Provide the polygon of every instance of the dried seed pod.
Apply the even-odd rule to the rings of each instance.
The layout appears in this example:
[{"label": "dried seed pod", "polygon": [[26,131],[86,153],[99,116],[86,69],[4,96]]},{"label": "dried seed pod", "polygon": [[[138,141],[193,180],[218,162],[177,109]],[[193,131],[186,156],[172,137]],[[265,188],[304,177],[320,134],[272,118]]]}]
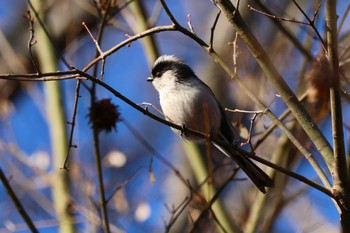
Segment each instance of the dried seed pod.
[{"label": "dried seed pod", "polygon": [[328,114],[329,110],[329,92],[331,80],[331,71],[330,66],[328,60],[323,53],[316,57],[313,61],[311,66],[305,76],[306,82],[307,80],[308,88],[307,109],[314,120],[316,122],[324,118]]},{"label": "dried seed pod", "polygon": [[111,99],[103,99],[99,101],[98,101],[89,109],[90,111],[88,115],[88,116],[90,120],[89,122],[91,125],[94,124],[96,128],[99,132],[105,130],[106,132],[110,132],[113,128],[116,129],[116,122],[121,121],[120,114],[118,107],[111,102]]}]

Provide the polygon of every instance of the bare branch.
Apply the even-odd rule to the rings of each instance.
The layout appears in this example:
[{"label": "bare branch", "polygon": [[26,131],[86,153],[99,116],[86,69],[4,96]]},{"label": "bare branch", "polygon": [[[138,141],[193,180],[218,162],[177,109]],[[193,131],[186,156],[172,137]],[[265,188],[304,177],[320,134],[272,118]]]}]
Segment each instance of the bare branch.
[{"label": "bare branch", "polygon": [[72,121],[70,122],[71,128],[71,130],[69,136],[69,141],[68,148],[66,156],[62,169],[69,170],[68,166],[67,166],[69,159],[71,148],[75,148],[77,147],[73,145],[73,138],[75,126],[75,122],[77,113],[78,102],[80,97],[79,95],[80,91],[81,79],[78,79],[76,84],[75,97],[73,111]]},{"label": "bare branch", "polygon": [[306,25],[310,25],[309,22],[305,22],[293,19],[291,19],[284,17],[278,16],[262,11],[255,8],[251,5],[248,5],[249,10],[253,11],[262,15],[269,17],[273,19],[275,19],[288,22],[296,23]]},{"label": "bare branch", "polygon": [[194,31],[194,29],[192,25],[191,19],[191,15],[189,13],[187,16],[188,20],[188,24],[190,31],[194,34],[195,34]]},{"label": "bare branch", "polygon": [[221,12],[220,10],[217,14],[217,15],[214,21],[213,25],[210,30],[211,30],[210,43],[210,47],[209,49],[210,51],[213,50],[214,36],[215,29],[221,13]]},{"label": "bare branch", "polygon": [[293,0],[293,2],[304,16],[307,20],[309,23],[309,24],[311,27],[315,32],[320,41],[325,52],[327,51],[327,48],[325,43],[320,33],[316,27],[315,22],[316,17],[320,9],[321,5],[320,4],[314,13],[314,14],[312,19],[311,20],[300,6],[295,0]]},{"label": "bare branch", "polygon": [[19,213],[22,217],[26,223],[29,229],[34,233],[38,233],[39,232],[31,219],[20,201],[12,188],[9,183],[6,177],[1,168],[0,169],[0,179],[4,186],[10,197],[14,203]]},{"label": "bare branch", "polygon": [[36,59],[33,54],[32,49],[32,48],[37,42],[35,39],[34,19],[31,15],[30,11],[27,11],[27,13],[25,16],[29,23],[29,31],[30,37],[28,41],[27,47],[31,58],[32,63],[37,72],[37,73],[41,73],[39,67],[38,63]]},{"label": "bare branch", "polygon": [[[53,38],[50,35],[50,34],[46,28],[45,25],[39,16],[38,12],[37,11],[34,7],[31,1],[32,0],[27,0],[27,2],[31,10],[34,14],[40,25],[40,26],[49,40],[52,45],[55,45]],[[71,66],[66,59],[62,56],[60,56],[59,59],[64,63],[67,68],[71,68]],[[55,48],[55,46],[52,47]]]},{"label": "bare branch", "polygon": [[105,60],[105,56],[104,58],[103,52],[100,47],[98,41],[96,40],[87,26],[85,22],[82,23],[82,24],[87,31],[93,41],[95,45],[96,49],[100,55],[101,57],[102,62],[100,76],[100,78],[101,80],[104,74]]}]

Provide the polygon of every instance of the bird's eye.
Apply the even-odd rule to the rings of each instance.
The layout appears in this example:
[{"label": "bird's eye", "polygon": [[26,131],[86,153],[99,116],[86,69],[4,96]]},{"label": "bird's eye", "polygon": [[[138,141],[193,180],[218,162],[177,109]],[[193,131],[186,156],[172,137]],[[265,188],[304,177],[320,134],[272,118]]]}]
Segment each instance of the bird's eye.
[{"label": "bird's eye", "polygon": [[161,72],[157,72],[155,75],[155,77],[159,77],[157,78],[161,77],[162,73],[161,75]]}]

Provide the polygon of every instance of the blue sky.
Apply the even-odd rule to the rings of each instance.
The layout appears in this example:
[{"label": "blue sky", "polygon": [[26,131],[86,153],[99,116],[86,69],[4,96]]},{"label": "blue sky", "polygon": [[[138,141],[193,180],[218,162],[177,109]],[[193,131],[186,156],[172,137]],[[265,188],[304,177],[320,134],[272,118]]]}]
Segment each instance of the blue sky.
[{"label": "blue sky", "polygon": [[[174,199],[169,198],[171,190],[169,182],[179,183],[170,169],[155,158],[152,166],[157,181],[152,185],[149,176],[149,166],[153,155],[144,144],[137,140],[122,121],[117,126],[117,130],[109,134],[104,133],[100,134],[101,150],[105,157],[112,151],[119,151],[127,156],[127,162],[125,166],[119,168],[106,165],[104,172],[107,195],[111,195],[115,187],[122,184],[128,180],[123,191],[129,202],[129,213],[119,213],[111,209],[112,222],[128,232],[163,232],[163,219],[168,219],[170,215],[164,206],[165,203],[177,204]],[[31,87],[21,92],[15,100],[14,109],[9,117],[0,121],[0,139],[7,143],[14,143],[29,157],[39,151],[46,151],[50,154],[50,141],[45,112],[42,108],[45,100],[42,83],[34,83]],[[159,106],[157,93],[146,80],[150,72],[144,52],[140,42],[133,42],[131,46],[122,49],[108,58],[105,69],[104,81],[121,93],[136,103],[149,102]],[[186,175],[189,168],[180,166],[186,160],[179,150],[179,139],[169,129],[138,112],[99,86],[97,91],[99,99],[111,98],[114,104],[118,105],[123,118],[144,137],[145,141],[157,149],[157,152],[182,169]],[[84,169],[79,170],[83,179],[90,179],[96,184],[96,175],[92,150],[92,136],[87,117],[90,100],[88,91],[82,87],[80,102],[78,109],[78,116],[74,143],[78,144],[78,148],[73,150],[71,158]],[[197,45],[192,43],[189,39],[175,32],[165,32],[155,36],[162,54],[174,54],[184,59],[196,72],[201,73],[201,65],[213,60]],[[196,33],[208,40],[207,27],[201,27],[202,13],[211,8],[211,4],[197,4],[196,9],[192,8],[188,9],[189,3],[179,3],[175,4],[169,2],[170,7],[183,26],[187,25],[187,14],[191,12],[191,17]],[[338,226],[339,215],[328,197],[315,190],[310,190],[300,203],[307,203],[310,207],[318,209],[329,226]],[[64,54],[69,61],[73,61],[76,68],[82,68],[90,61],[94,53],[94,44],[88,36],[83,36],[76,40],[76,45],[67,50]],[[0,5],[0,28],[5,33],[11,29],[11,22],[25,14],[24,7],[25,1],[15,1],[3,1]],[[11,204],[6,193],[0,185],[0,201],[0,208],[7,209],[11,208],[11,212],[0,214],[0,233],[6,232],[5,225],[6,221],[11,221],[15,223],[22,223],[21,218]],[[67,119],[71,118],[75,93],[75,80],[62,81],[64,101]],[[121,41],[125,38],[125,33],[109,27],[105,33],[102,48],[107,49]],[[38,178],[37,172],[29,169],[21,171],[29,180],[22,178],[13,183],[26,204],[31,202],[32,196],[21,192],[22,183],[30,181],[34,178]],[[9,165],[20,164],[17,158],[13,158],[11,153],[0,151],[0,156],[7,156],[6,160],[1,160],[1,168],[11,176],[17,177]],[[287,224],[292,232],[296,232],[294,225],[297,221],[291,217],[287,209],[275,226],[275,230],[284,229]],[[142,203],[147,203],[151,209],[151,213],[145,221],[137,221],[134,215]],[[34,220],[52,220],[53,218],[41,208],[30,206],[29,211],[36,216]],[[297,171],[308,177],[317,177],[307,163],[301,163]],[[40,194],[51,200],[48,184],[37,188]],[[158,24],[161,25],[170,23],[167,17],[163,11]],[[326,120],[321,128],[330,136],[330,121]],[[58,229],[43,227],[39,232],[54,232]],[[276,104],[274,111],[282,113],[283,104]],[[79,228],[83,231],[90,225],[80,224]],[[339,16],[343,13],[344,8],[339,3]],[[98,199],[98,193],[94,192],[91,198]],[[51,171],[57,169],[50,166],[45,171]],[[185,194],[188,190],[181,188],[179,192]],[[149,1],[149,9],[152,9],[153,1]],[[344,111],[347,115],[349,108],[345,106]],[[60,69],[66,69],[63,65],[59,64]],[[288,75],[288,69],[281,72]],[[76,199],[81,204],[84,200]],[[297,70],[299,64],[294,64]],[[83,214],[77,214],[81,219]],[[129,181],[130,176],[135,176]],[[16,232],[28,232],[25,230]],[[291,180],[299,185],[297,181]]]}]

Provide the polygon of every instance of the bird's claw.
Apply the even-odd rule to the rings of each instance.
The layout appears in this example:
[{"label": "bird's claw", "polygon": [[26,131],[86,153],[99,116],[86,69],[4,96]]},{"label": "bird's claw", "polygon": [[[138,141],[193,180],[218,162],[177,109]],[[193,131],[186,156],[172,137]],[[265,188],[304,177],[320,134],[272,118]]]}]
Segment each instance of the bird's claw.
[{"label": "bird's claw", "polygon": [[187,129],[184,123],[183,125],[182,123],[181,128],[181,135],[180,133],[181,137],[186,137],[187,135]]}]

